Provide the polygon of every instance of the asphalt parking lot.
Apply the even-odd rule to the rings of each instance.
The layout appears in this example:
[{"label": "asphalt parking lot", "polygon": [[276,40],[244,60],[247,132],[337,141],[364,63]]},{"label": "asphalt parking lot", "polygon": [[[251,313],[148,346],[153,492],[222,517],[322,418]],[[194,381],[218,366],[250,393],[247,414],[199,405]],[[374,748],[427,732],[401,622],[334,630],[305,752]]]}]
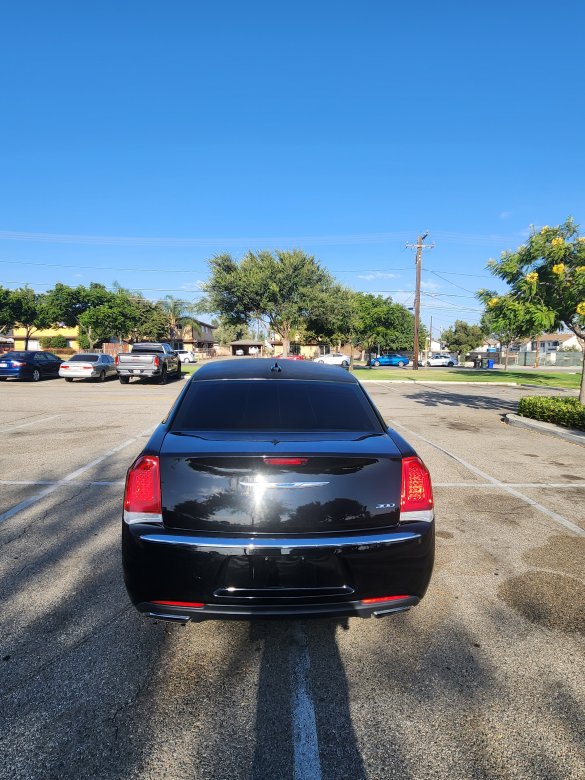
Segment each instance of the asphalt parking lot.
[{"label": "asphalt parking lot", "polygon": [[149,622],[130,607],[122,580],[118,545],[124,472],[183,385],[176,381],[166,386],[74,383],[55,380],[33,384],[1,383],[0,466],[0,697],[0,778],[83,778],[312,780],[526,778],[548,780],[583,780],[585,773],[585,452],[581,446],[503,424],[501,414],[515,410],[520,395],[551,392],[507,387],[370,384],[366,385],[388,422],[413,443],[431,470],[435,488],[438,538],[436,570],[425,600],[411,612],[379,620],[207,623],[185,627]]}]

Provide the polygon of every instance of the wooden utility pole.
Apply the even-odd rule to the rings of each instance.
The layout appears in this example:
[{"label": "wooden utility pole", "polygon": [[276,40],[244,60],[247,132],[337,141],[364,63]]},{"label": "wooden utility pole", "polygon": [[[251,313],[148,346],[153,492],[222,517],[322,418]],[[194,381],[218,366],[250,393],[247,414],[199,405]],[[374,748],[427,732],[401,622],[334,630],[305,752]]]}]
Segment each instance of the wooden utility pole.
[{"label": "wooden utility pole", "polygon": [[416,278],[414,308],[414,312],[415,320],[414,324],[413,365],[413,370],[418,370],[419,342],[420,320],[420,292],[421,286],[422,254],[424,248],[431,248],[435,245],[425,245],[424,241],[428,235],[428,231],[419,236],[416,245],[406,244],[410,248],[416,248]]}]

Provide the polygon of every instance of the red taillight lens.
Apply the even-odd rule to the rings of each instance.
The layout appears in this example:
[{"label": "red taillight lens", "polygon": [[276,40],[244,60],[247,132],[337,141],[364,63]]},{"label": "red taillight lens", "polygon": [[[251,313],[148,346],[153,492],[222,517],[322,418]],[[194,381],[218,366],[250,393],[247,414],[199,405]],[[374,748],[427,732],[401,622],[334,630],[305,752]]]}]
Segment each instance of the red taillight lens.
[{"label": "red taillight lens", "polygon": [[21,367],[26,365],[26,363],[21,361],[17,361],[13,360],[11,363],[13,367]]},{"label": "red taillight lens", "polygon": [[264,457],[264,463],[269,465],[280,466],[304,466],[308,462],[308,458],[290,457]]},{"label": "red taillight lens", "polygon": [[115,357],[115,364],[118,365],[119,363],[119,357],[117,354]]},{"label": "red taillight lens", "polygon": [[160,362],[160,360],[158,356],[155,356],[154,359],[154,364],[157,368],[159,366]]},{"label": "red taillight lens", "polygon": [[402,459],[402,472],[401,503],[400,508],[402,512],[428,510],[433,507],[433,496],[430,475],[426,467],[418,457],[408,457]]},{"label": "red taillight lens", "polygon": [[150,602],[158,605],[182,607],[197,608],[201,608],[205,606],[205,604],[200,602],[168,601],[170,600],[157,600]]},{"label": "red taillight lens", "polygon": [[159,459],[155,456],[140,456],[129,470],[127,475],[124,499],[124,511],[162,515]]},{"label": "red taillight lens", "polygon": [[371,604],[399,600],[409,598],[409,595],[395,595],[391,596],[387,596],[371,598],[362,599],[361,602],[363,604]]},{"label": "red taillight lens", "polygon": [[66,364],[62,364],[60,367],[60,368],[65,369],[69,369],[70,366]]}]

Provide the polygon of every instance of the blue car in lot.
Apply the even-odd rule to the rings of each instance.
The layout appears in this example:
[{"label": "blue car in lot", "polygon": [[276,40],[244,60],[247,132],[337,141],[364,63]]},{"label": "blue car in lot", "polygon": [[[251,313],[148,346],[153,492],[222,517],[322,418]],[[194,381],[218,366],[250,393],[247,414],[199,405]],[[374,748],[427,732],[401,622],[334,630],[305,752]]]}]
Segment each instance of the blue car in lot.
[{"label": "blue car in lot", "polygon": [[57,356],[50,352],[28,350],[24,351],[12,351],[0,356],[0,380],[5,380],[9,378],[26,379],[36,382],[44,378],[58,377],[60,365],[63,361]]},{"label": "blue car in lot", "polygon": [[402,367],[409,364],[410,361],[408,357],[397,353],[388,353],[388,354],[376,356],[369,359],[366,365],[372,367],[387,366],[395,366]]}]

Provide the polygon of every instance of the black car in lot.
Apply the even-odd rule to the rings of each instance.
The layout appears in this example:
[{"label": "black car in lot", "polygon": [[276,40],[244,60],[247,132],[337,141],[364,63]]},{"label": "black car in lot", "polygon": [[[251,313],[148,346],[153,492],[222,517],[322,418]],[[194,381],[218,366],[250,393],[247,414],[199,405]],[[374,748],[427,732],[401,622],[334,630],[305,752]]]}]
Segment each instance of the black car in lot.
[{"label": "black car in lot", "polygon": [[405,610],[421,601],[430,580],[434,556],[434,514],[430,474],[411,446],[385,422],[354,375],[310,362],[258,360],[224,361],[204,366],[189,380],[170,412],[128,471],[124,497],[122,547],[126,587],[135,606],[147,616],[179,622],[231,618],[384,615]]},{"label": "black car in lot", "polygon": [[13,351],[0,355],[0,379],[14,378],[19,379],[27,379],[35,382],[48,377],[58,378],[62,359],[50,352],[31,350],[23,350],[21,351]]}]

